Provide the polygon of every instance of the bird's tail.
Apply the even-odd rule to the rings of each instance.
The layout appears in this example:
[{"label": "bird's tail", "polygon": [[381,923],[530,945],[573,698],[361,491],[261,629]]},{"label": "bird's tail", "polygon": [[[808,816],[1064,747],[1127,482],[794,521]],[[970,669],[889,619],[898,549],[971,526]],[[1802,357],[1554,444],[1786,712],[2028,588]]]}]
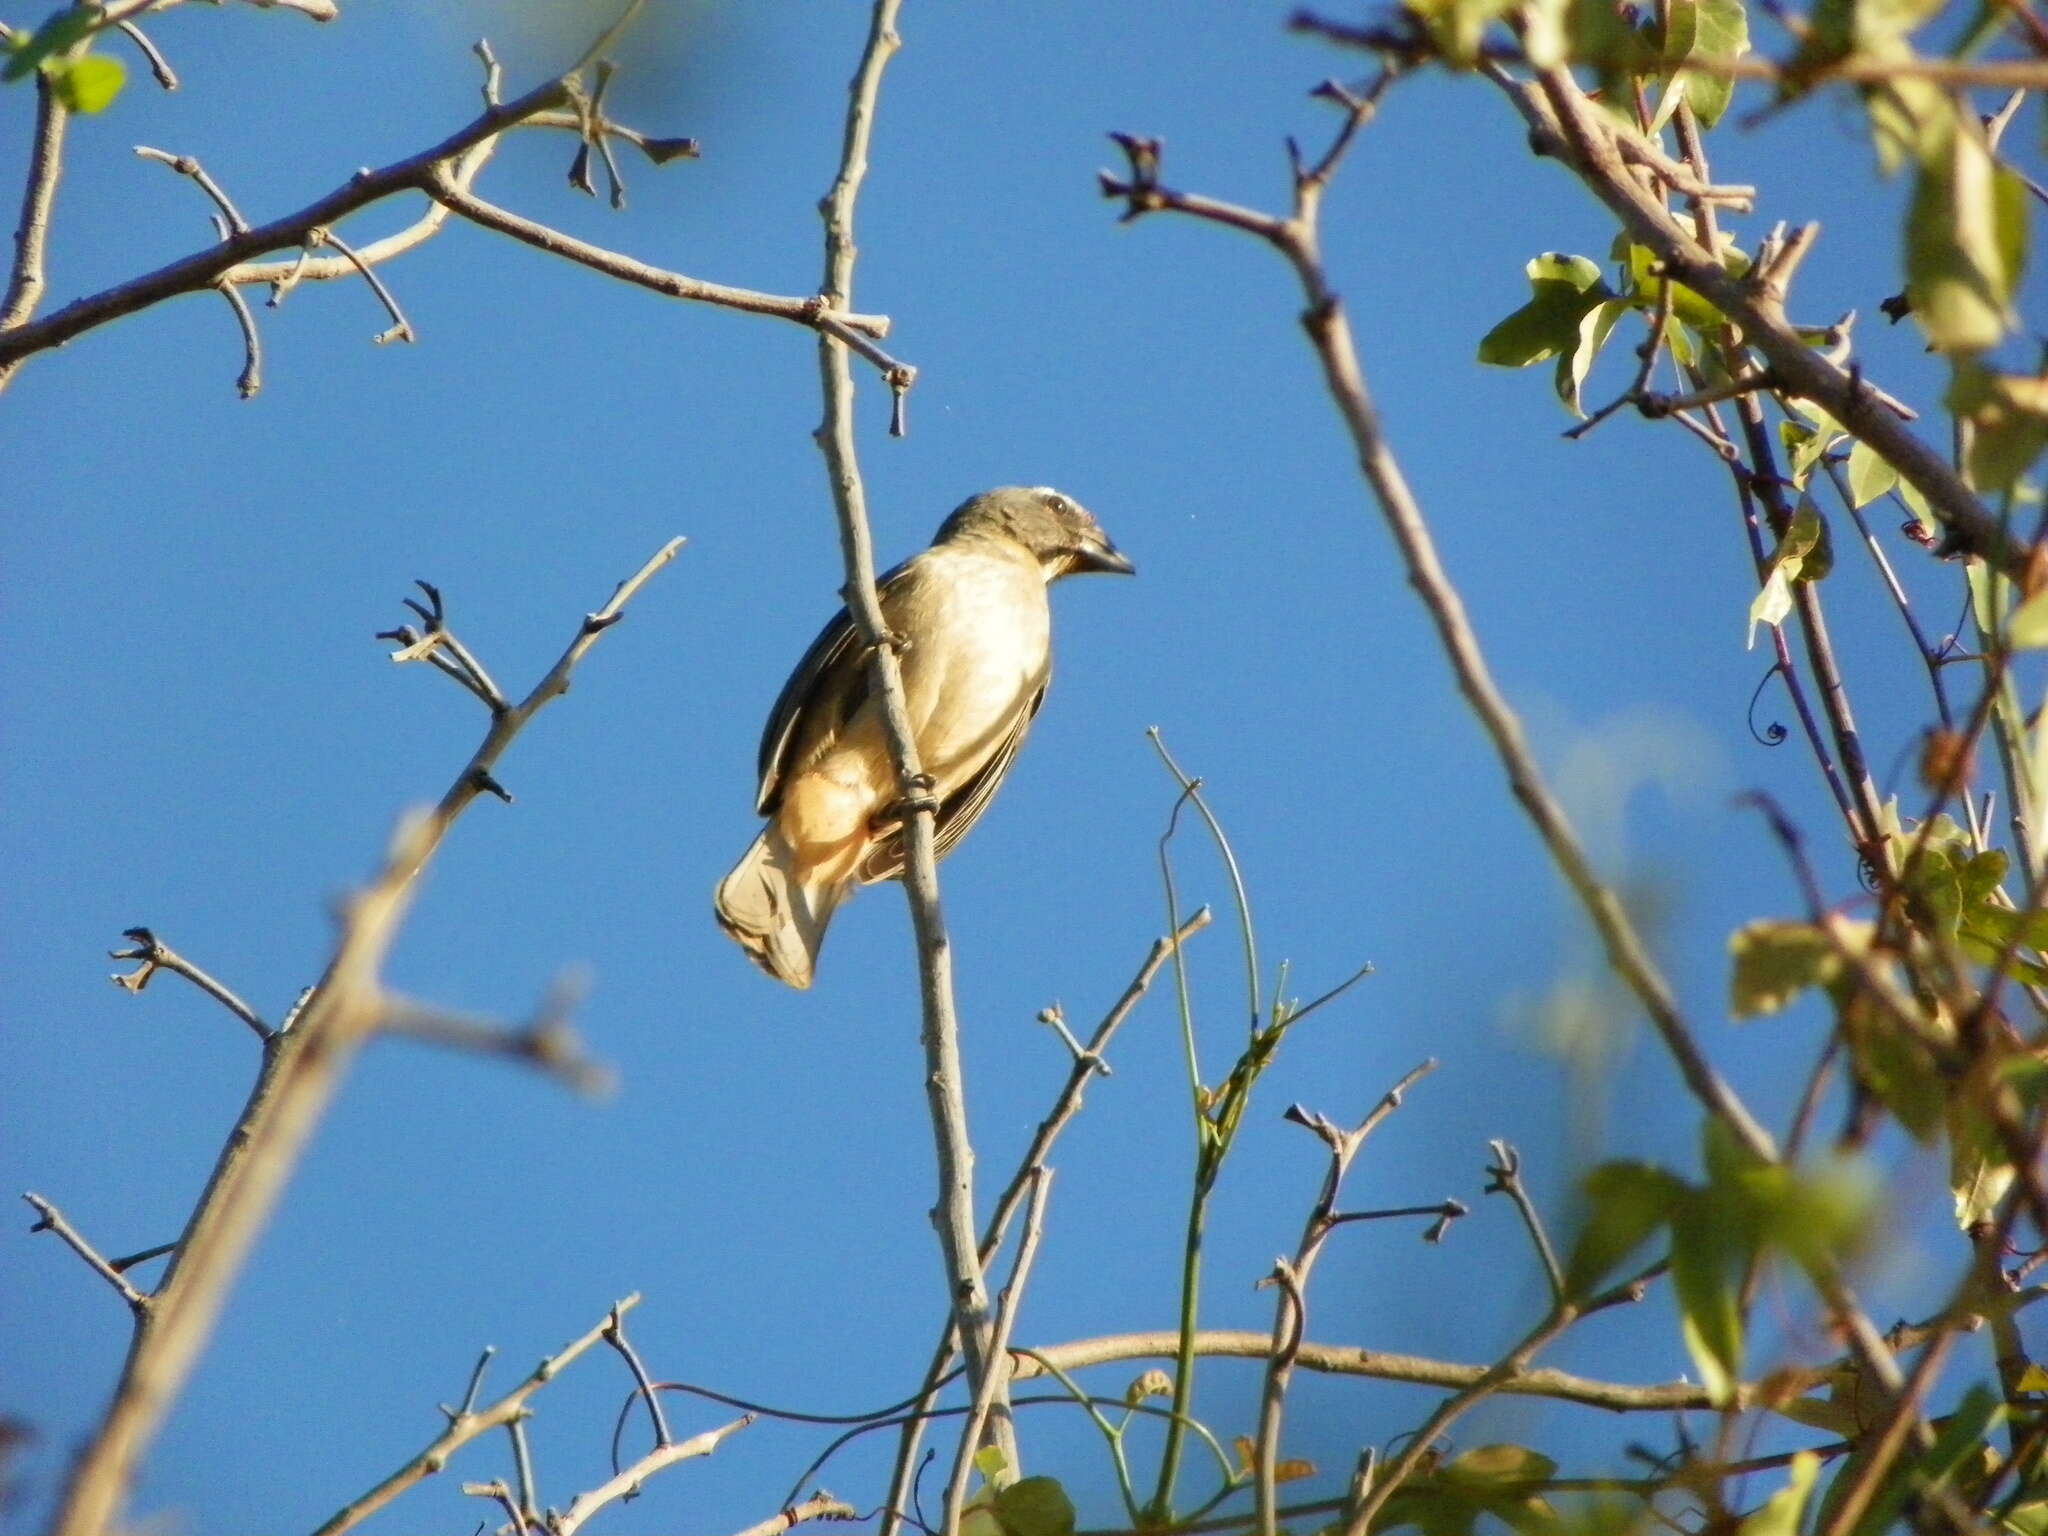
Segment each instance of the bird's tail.
[{"label": "bird's tail", "polygon": [[852,887],[849,881],[807,882],[800,875],[791,849],[772,824],[761,834],[717,888],[713,904],[720,924],[758,966],[775,978],[800,990],[811,986],[816,959],[834,910]]}]

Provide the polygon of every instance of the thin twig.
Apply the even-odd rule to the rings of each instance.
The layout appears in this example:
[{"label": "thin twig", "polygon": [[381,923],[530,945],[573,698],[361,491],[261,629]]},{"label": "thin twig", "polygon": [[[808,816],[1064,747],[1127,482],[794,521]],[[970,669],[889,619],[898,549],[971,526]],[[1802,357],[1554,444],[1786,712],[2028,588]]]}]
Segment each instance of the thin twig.
[{"label": "thin twig", "polygon": [[148,146],[139,145],[134,148],[136,156],[161,164],[191,179],[219,208],[233,233],[246,234],[250,227],[234,203],[195,157],[171,153]]},{"label": "thin twig", "polygon": [[776,1515],[738,1532],[734,1536],[782,1536],[794,1526],[812,1521],[848,1521],[862,1518],[857,1510],[821,1489],[803,1502],[786,1507]]},{"label": "thin twig", "polygon": [[150,1307],[151,1297],[135,1288],[125,1277],[122,1266],[109,1262],[70,1224],[58,1207],[33,1192],[21,1196],[38,1214],[39,1219],[30,1227],[31,1232],[49,1231],[55,1233],[82,1260],[120,1295],[140,1320]]},{"label": "thin twig", "polygon": [[710,1455],[726,1438],[748,1427],[755,1419],[751,1413],[682,1441],[676,1441],[659,1446],[604,1483],[577,1496],[566,1509],[549,1523],[549,1536],[572,1536],[598,1511],[609,1504],[636,1494],[646,1479],[679,1462]]},{"label": "thin twig", "polygon": [[223,281],[215,287],[227,304],[236,320],[243,344],[245,359],[243,367],[237,378],[237,389],[240,399],[253,399],[261,390],[263,356],[260,332],[247,302],[237,287]]},{"label": "thin twig", "polygon": [[390,290],[372,266],[329,226],[320,224],[308,232],[306,243],[313,248],[332,245],[355,267],[383,306],[393,324],[372,338],[375,345],[382,345],[395,341],[410,343],[417,342],[417,333]]},{"label": "thin twig", "polygon": [[[821,331],[818,352],[825,415],[815,437],[824,456],[839,529],[847,612],[869,653],[871,675],[902,800],[911,808],[903,823],[905,889],[917,945],[927,1097],[936,1148],[939,1192],[934,1214],[951,1299],[958,1318],[970,1388],[978,1396],[988,1375],[1007,1375],[1007,1361],[991,1353],[993,1319],[978,1249],[973,1206],[972,1161],[951,969],[951,952],[940,904],[934,841],[934,817],[904,696],[896,637],[889,635],[880,610],[864,489],[855,442],[852,376],[845,343]],[[842,313],[850,302],[855,258],[854,211],[865,176],[881,78],[901,42],[896,25],[901,0],[875,0],[864,50],[850,86],[840,166],[820,209],[825,224],[824,269],[820,290],[824,312]],[[1014,1470],[1017,1461],[1014,1431],[999,1381],[989,1417],[991,1435]]]},{"label": "thin twig", "polygon": [[622,1311],[615,1307],[607,1322],[604,1335],[606,1341],[621,1355],[634,1378],[638,1392],[647,1408],[658,1448],[671,1443],[672,1437],[658,1395],[642,1362],[625,1334]]},{"label": "thin twig", "polygon": [[1520,1155],[1512,1145],[1496,1138],[1489,1143],[1495,1161],[1486,1169],[1490,1181],[1485,1187],[1485,1193],[1505,1193],[1516,1207],[1544,1269],[1553,1305],[1561,1304],[1566,1296],[1565,1275],[1541,1218],[1522,1181]]},{"label": "thin twig", "polygon": [[[1044,1166],[1056,1139],[1082,1108],[1086,1086],[1098,1070],[1106,1071],[1105,1054],[1110,1041],[1147,990],[1169,957],[1177,957],[1188,940],[1211,922],[1211,912],[1204,906],[1183,923],[1173,936],[1158,938],[1135,976],[1093,1032],[1084,1050],[1075,1052],[1070,1075],[1019,1162],[1018,1169],[994,1205],[979,1246],[979,1257],[984,1269],[994,1262],[1009,1224],[1026,1197],[1034,1170]],[[958,1346],[958,1318],[949,1308],[947,1323],[915,1404],[902,1429],[880,1536],[896,1536],[910,1498],[922,1428]]]},{"label": "thin twig", "polygon": [[419,877],[463,811],[495,781],[491,769],[536,713],[567,688],[570,675],[600,635],[617,623],[630,599],[674,557],[683,540],[663,545],[597,612],[586,615],[561,657],[518,705],[493,719],[485,737],[433,809],[403,819],[377,876],[347,903],[333,957],[290,1031],[265,1042],[264,1065],[188,1223],[98,1427],[75,1462],[52,1530],[53,1536],[99,1536],[114,1524],[138,1463],[210,1336],[226,1295],[354,1057],[376,1030],[386,1007],[380,972]]},{"label": "thin twig", "polygon": [[159,969],[180,976],[214,999],[248,1027],[262,1040],[268,1041],[276,1032],[238,995],[165,944],[147,926],[124,930],[123,936],[132,941],[133,948],[108,952],[111,959],[138,961],[139,968],[133,972],[109,976],[115,984],[132,993],[141,993]]},{"label": "thin twig", "polygon": [[[1732,1129],[1747,1148],[1768,1159],[1775,1153],[1772,1140],[1706,1058],[1665,979],[1616,893],[1601,881],[1565,812],[1548,787],[1515,715],[1497,686],[1455,587],[1444,570],[1430,528],[1387,441],[1370,398],[1343,306],[1323,269],[1316,223],[1324,181],[1298,179],[1292,216],[1281,218],[1171,189],[1158,182],[1156,146],[1145,156],[1142,141],[1128,141],[1133,173],[1128,181],[1104,176],[1104,193],[1126,199],[1135,213],[1172,210],[1254,233],[1284,255],[1301,283],[1306,306],[1302,319],[1358,455],[1360,467],[1403,557],[1409,580],[1429,612],[1464,695],[1492,742],[1512,789],[1598,932],[1610,963],[1637,996],[1694,1096]],[[1348,109],[1354,126],[1369,102]],[[1673,274],[1694,287],[1693,277],[1676,268]]]},{"label": "thin twig", "polygon": [[[1712,1407],[1706,1388],[1689,1382],[1634,1384],[1599,1380],[1552,1369],[1529,1367],[1508,1372],[1490,1388],[1504,1395],[1539,1397],[1617,1412],[1663,1413]],[[1431,1388],[1461,1390],[1481,1381],[1495,1367],[1305,1340],[1294,1354],[1297,1369]],[[1049,1367],[1071,1372],[1103,1364],[1173,1359],[1178,1347],[1178,1330],[1156,1330],[1036,1346],[1019,1356],[1015,1377],[1020,1382],[1047,1374]],[[1197,1356],[1267,1361],[1274,1343],[1270,1331],[1204,1329],[1194,1335]],[[1629,1300],[1624,1291],[1640,1285],[1640,1277],[1599,1302]],[[1816,1367],[1811,1379],[1824,1382],[1827,1373]],[[1033,1363],[1032,1356],[1044,1359],[1044,1367]]]},{"label": "thin twig", "polygon": [[[1042,1238],[1044,1209],[1052,1181],[1052,1169],[1041,1166],[1033,1170],[1023,1230],[1010,1280],[998,1299],[990,1348],[996,1356],[1006,1356],[1027,1282]],[[958,1532],[976,1452],[999,1390],[1006,1390],[1006,1378],[993,1371],[983,1377],[962,1428],[960,1446],[947,1490],[943,1531]]]},{"label": "thin twig", "polygon": [[434,1441],[376,1486],[339,1510],[314,1532],[312,1536],[341,1536],[375,1515],[417,1483],[443,1470],[449,1458],[464,1446],[526,1412],[527,1400],[603,1339],[610,1320],[637,1305],[641,1297],[636,1293],[620,1300],[608,1317],[559,1351],[543,1360],[521,1384],[481,1410],[473,1405],[491,1352],[487,1350],[473,1370],[461,1409],[450,1416],[450,1424]]},{"label": "thin twig", "polygon": [[178,76],[166,58],[149,37],[134,22],[122,21],[117,24],[119,29],[143,55],[151,70],[154,79],[161,89],[167,92],[175,91],[181,86]]}]

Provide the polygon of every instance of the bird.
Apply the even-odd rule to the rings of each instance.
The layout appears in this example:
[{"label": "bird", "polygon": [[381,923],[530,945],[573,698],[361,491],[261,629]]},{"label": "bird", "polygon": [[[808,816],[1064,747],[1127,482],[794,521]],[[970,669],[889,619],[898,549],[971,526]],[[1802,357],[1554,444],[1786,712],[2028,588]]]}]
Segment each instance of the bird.
[{"label": "bird", "polygon": [[[1000,487],[967,499],[943,521],[928,548],[885,574],[877,584],[883,624],[898,639],[903,692],[921,770],[930,783],[936,854],[943,858],[982,815],[1009,770],[1048,689],[1051,661],[1048,586],[1083,571],[1135,575],[1135,568],[1081,503],[1050,487]],[[818,634],[781,690],[766,723],[759,748],[756,810],[768,823],[716,890],[713,908],[722,927],[763,971],[794,988],[808,989],[832,914],[856,886],[902,876],[906,858],[901,799],[879,699],[872,691],[868,653],[844,607]]]}]

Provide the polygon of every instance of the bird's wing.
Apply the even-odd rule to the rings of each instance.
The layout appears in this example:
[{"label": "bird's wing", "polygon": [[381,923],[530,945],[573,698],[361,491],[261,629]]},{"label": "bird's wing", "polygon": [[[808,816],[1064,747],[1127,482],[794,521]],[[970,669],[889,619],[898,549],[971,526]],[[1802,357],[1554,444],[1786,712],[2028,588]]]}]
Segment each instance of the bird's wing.
[{"label": "bird's wing", "polygon": [[[943,858],[979,819],[1003,781],[1045,697],[1046,684],[1041,683],[984,764],[939,806],[935,819],[934,858]],[[879,840],[862,861],[857,876],[866,885],[900,876],[907,858],[900,824]]]},{"label": "bird's wing", "polygon": [[[869,675],[858,634],[847,610],[843,606],[818,634],[797,665],[775,701],[761,739],[758,758],[757,814],[768,815],[774,811],[789,767],[788,756],[802,724],[815,720],[834,733],[843,728],[867,697]],[[878,581],[878,591],[886,591],[906,572],[907,561],[884,574]]]}]

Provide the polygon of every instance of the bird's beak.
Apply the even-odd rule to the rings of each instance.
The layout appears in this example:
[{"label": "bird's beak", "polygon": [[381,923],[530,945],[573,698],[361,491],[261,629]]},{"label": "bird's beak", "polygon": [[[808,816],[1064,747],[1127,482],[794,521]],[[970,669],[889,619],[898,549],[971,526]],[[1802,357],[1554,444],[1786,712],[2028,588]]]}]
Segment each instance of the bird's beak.
[{"label": "bird's beak", "polygon": [[1089,541],[1078,548],[1073,557],[1072,569],[1077,572],[1095,572],[1115,574],[1136,575],[1136,567],[1124,554],[1105,538],[1098,541]]}]

